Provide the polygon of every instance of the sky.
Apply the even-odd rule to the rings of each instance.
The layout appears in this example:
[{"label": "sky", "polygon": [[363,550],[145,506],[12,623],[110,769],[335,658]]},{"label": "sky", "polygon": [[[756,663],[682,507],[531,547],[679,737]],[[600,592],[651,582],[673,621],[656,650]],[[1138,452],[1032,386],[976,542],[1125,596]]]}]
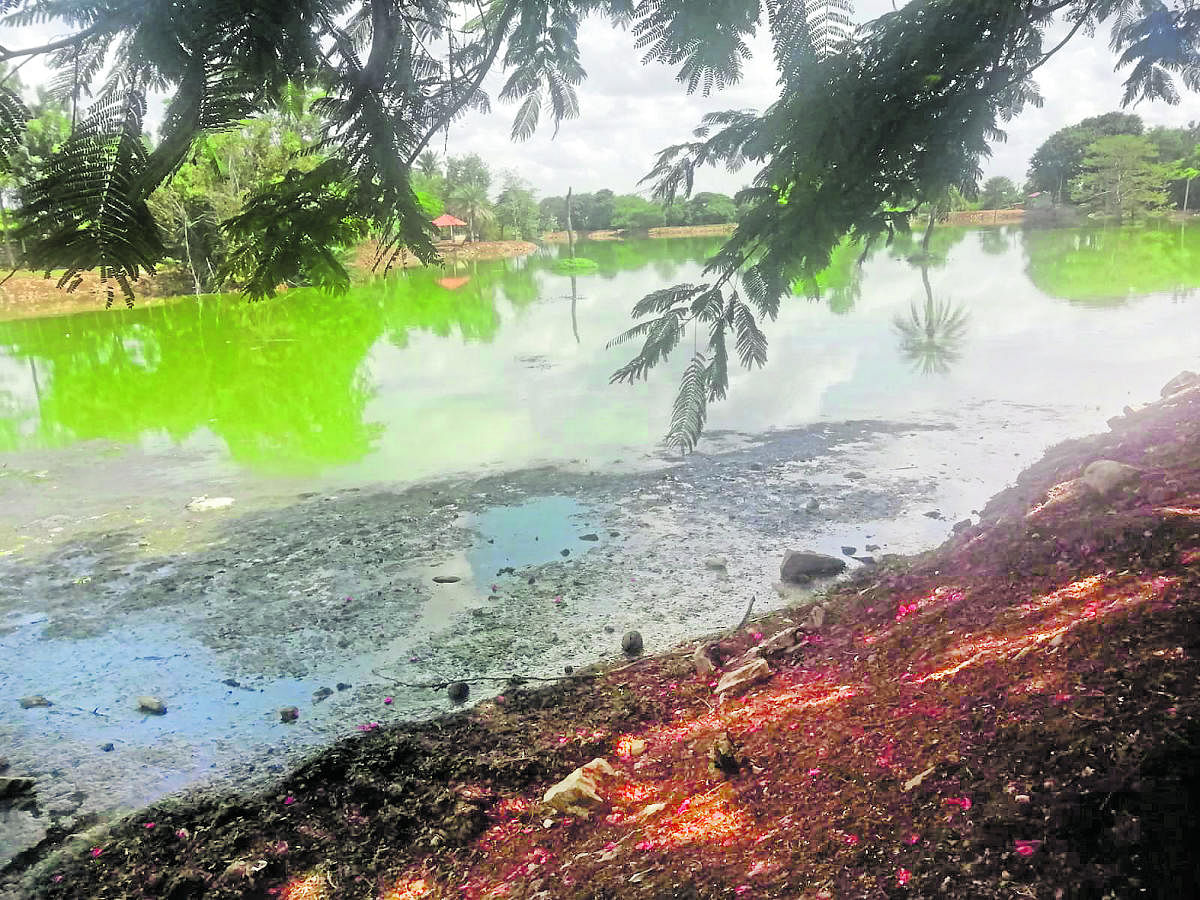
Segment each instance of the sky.
[{"label": "sky", "polygon": [[[587,20],[580,32],[581,59],[589,78],[579,87],[580,117],[563,123],[557,134],[547,122],[530,141],[515,144],[509,136],[517,105],[494,102],[491,114],[472,113],[435,140],[434,151],[455,154],[477,152],[500,172],[509,171],[531,183],[542,197],[565,193],[569,186],[580,192],[609,188],[618,193],[648,193],[650,185],[639,185],[661,148],[687,140],[705,113],[721,109],[765,109],[777,96],[776,74],[765,34],[758,37],[740,83],[710,97],[688,95],[672,69],[659,64],[643,64],[631,34],[598,17]],[[1082,33],[1038,72],[1037,81],[1046,102],[1041,109],[1030,108],[1007,126],[1008,140],[993,147],[993,157],[983,163],[985,177],[1005,175],[1022,185],[1031,154],[1052,132],[1085,118],[1119,108],[1123,78],[1116,72],[1105,29],[1093,37]],[[1133,108],[1149,125],[1180,126],[1200,117],[1200,97],[1185,94],[1182,104],[1143,103]],[[733,172],[712,168],[698,174],[696,189],[733,193],[752,179],[752,170]],[[52,24],[25,29],[0,28],[0,44],[18,46],[60,35]],[[893,0],[856,0],[856,20],[865,22],[893,9]],[[35,84],[47,74],[35,59],[21,73],[26,84]],[[496,98],[505,76],[497,70],[484,86]],[[160,98],[151,104],[147,124],[155,129],[163,106]],[[1067,32],[1065,26],[1046,40],[1051,47]]]},{"label": "sky", "polygon": [[[477,152],[500,170],[511,170],[532,184],[542,196],[564,194],[569,186],[582,193],[608,187],[618,193],[648,193],[648,186],[637,183],[652,168],[658,149],[687,140],[705,112],[727,109],[764,108],[777,96],[776,77],[768,43],[760,37],[740,83],[712,97],[688,96],[670,68],[657,64],[643,65],[630,33],[594,17],[580,31],[581,61],[589,76],[579,89],[580,118],[563,123],[556,137],[545,124],[534,138],[518,145],[508,137],[517,106],[494,102],[491,114],[473,114],[455,124],[449,132],[448,148],[451,154]],[[1037,73],[1037,82],[1046,102],[1041,109],[1029,108],[1007,126],[1008,140],[993,147],[993,157],[983,163],[985,177],[1003,174],[1022,186],[1032,152],[1054,131],[1087,117],[1119,109],[1123,79],[1115,68],[1106,29],[1091,37],[1081,33]],[[1200,118],[1200,98],[1193,93],[1176,106],[1143,103],[1133,108],[1148,124],[1178,126]],[[754,172],[710,169],[698,175],[696,189],[732,193],[750,181]],[[867,21],[893,8],[892,0],[857,0],[856,20]],[[503,80],[498,74],[485,85],[494,99]],[[1066,33],[1065,27],[1047,36],[1047,46],[1054,46]],[[448,143],[439,136],[434,150],[442,154]]]}]

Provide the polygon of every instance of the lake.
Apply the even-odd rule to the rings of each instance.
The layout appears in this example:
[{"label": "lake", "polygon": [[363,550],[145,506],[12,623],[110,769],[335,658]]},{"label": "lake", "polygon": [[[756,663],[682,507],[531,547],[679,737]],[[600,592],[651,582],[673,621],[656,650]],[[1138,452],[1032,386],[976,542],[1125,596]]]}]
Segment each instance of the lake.
[{"label": "lake", "polygon": [[[936,544],[1055,441],[1100,429],[1126,405],[1149,401],[1179,370],[1200,368],[1200,226],[1139,230],[937,229],[926,266],[915,265],[912,240],[875,251],[857,271],[854,250],[842,250],[820,280],[821,301],[796,296],[769,327],[770,361],[764,372],[734,372],[728,401],[714,406],[699,452],[684,459],[660,446],[686,352],[634,388],[607,384],[632,348],[608,346],[640,296],[670,283],[697,281],[716,241],[687,239],[581,243],[597,273],[573,278],[555,273],[556,247],[522,259],[417,270],[332,298],[299,289],[256,305],[231,297],[0,323],[0,740],[14,767],[38,775],[39,808],[0,821],[0,863],[65,817],[144,803],[191,784],[258,785],[304,754],[369,723],[447,710],[444,692],[407,686],[469,676],[548,675],[616,653],[623,630],[642,629],[649,651],[737,623],[752,598],[760,611],[796,600],[772,590],[783,549],[806,547],[856,555],[913,552]],[[139,714],[133,697],[163,696],[167,716]],[[45,694],[55,706],[21,710],[17,697]],[[200,496],[234,499],[218,509],[188,508]],[[300,721],[282,724],[279,707],[299,706]]]}]

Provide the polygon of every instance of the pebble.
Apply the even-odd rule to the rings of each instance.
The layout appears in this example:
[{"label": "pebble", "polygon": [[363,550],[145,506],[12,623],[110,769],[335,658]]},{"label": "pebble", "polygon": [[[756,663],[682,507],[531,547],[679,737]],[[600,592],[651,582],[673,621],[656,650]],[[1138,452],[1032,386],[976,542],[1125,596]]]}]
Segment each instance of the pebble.
[{"label": "pebble", "polygon": [[440,575],[433,578],[434,583],[441,584],[453,584],[461,581],[460,577],[456,576]]},{"label": "pebble", "polygon": [[857,548],[853,546],[846,545],[841,547],[841,551],[844,555],[852,557],[856,554]]},{"label": "pebble", "polygon": [[621,643],[622,650],[627,654],[632,655],[637,655],[641,653],[643,649],[643,640],[641,634],[635,630],[626,633],[623,637]]},{"label": "pebble", "polygon": [[167,707],[164,701],[157,697],[148,695],[144,695],[137,698],[137,704],[140,711],[155,715],[165,715],[167,711]]},{"label": "pebble", "polygon": [[460,681],[449,684],[448,688],[448,696],[451,701],[457,703],[462,703],[468,698],[470,691],[469,685],[465,682]]},{"label": "pebble", "polygon": [[101,745],[99,749],[103,752],[113,752],[115,748],[114,744],[111,742]]},{"label": "pebble", "polygon": [[282,723],[288,724],[293,723],[299,719],[299,709],[295,706],[280,708],[278,712]]},{"label": "pebble", "polygon": [[332,695],[334,691],[328,687],[321,687],[313,693],[313,705],[317,704]]},{"label": "pebble", "polygon": [[338,682],[336,685],[336,690],[340,692],[348,689],[352,687],[352,685],[348,683]]},{"label": "pebble", "polygon": [[615,633],[615,627],[610,625],[605,625],[604,628],[605,633],[609,633],[610,634]]},{"label": "pebble", "polygon": [[569,549],[565,548],[561,550],[561,554],[564,558],[565,557],[569,556],[571,551]]},{"label": "pebble", "polygon": [[20,706],[24,709],[47,707],[53,706],[53,703],[44,696],[40,695],[32,695],[19,699]]},{"label": "pebble", "polygon": [[595,533],[589,533],[580,536],[580,541],[588,541],[590,542],[599,541],[599,535]]},{"label": "pebble", "polygon": [[820,507],[820,502],[816,499],[811,499],[805,506],[806,511],[811,512],[816,512]]}]

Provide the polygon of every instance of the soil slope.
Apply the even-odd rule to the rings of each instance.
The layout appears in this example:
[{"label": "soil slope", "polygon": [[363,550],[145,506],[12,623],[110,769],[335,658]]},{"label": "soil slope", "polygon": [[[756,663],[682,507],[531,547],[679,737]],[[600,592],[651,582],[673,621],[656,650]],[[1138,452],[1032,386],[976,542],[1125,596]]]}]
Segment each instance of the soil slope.
[{"label": "soil slope", "polygon": [[[1200,897],[1200,864],[1190,850],[1200,835],[1200,639],[1200,378],[1161,401],[1112,421],[1112,433],[1056,446],[945,546],[913,560],[889,559],[828,595],[821,627],[801,608],[725,636],[712,652],[727,660],[802,625],[770,658],[771,676],[740,697],[714,694],[721,671],[697,675],[691,646],[604,672],[581,674],[545,688],[514,684],[501,699],[460,715],[401,729],[362,724],[363,734],[322,753],[266,794],[166,803],[28,854],[6,873],[17,896],[57,897],[514,898]],[[601,756],[618,772],[599,781],[603,804],[581,820],[543,806],[542,793],[577,767]],[[1079,480],[1088,465],[1103,458],[1132,466],[1101,492]]]}]

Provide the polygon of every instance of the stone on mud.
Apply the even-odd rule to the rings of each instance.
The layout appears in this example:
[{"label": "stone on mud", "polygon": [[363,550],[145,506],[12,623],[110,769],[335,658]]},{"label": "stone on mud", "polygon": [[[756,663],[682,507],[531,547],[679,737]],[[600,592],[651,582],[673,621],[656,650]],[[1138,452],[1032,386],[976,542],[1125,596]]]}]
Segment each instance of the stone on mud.
[{"label": "stone on mud", "polygon": [[465,682],[460,681],[449,684],[448,688],[448,696],[451,701],[457,703],[462,703],[468,698],[470,690],[469,685]]},{"label": "stone on mud", "polygon": [[715,691],[718,695],[737,695],[743,693],[756,684],[771,677],[772,671],[770,666],[765,659],[759,658],[749,663],[725,673],[717,684]]},{"label": "stone on mud", "polygon": [[639,655],[643,649],[643,638],[637,630],[628,632],[623,636],[621,644],[622,650],[629,655]]},{"label": "stone on mud", "polygon": [[1161,397],[1166,398],[1183,390],[1200,385],[1200,375],[1190,371],[1184,371],[1167,383],[1161,390]]},{"label": "stone on mud", "polygon": [[543,797],[543,802],[560,812],[582,818],[587,818],[592,811],[605,805],[605,800],[600,791],[600,783],[603,777],[615,777],[618,773],[605,759],[599,758],[575,770],[561,781],[550,788]]},{"label": "stone on mud", "polygon": [[842,559],[810,551],[787,551],[780,569],[781,581],[799,584],[805,584],[814,578],[827,577],[839,574],[847,568],[846,564]]},{"label": "stone on mud", "polygon": [[1142,472],[1135,467],[1112,460],[1097,460],[1087,466],[1080,480],[1084,485],[1101,496],[1107,496],[1122,487],[1138,479]]},{"label": "stone on mud", "polygon": [[35,783],[33,779],[29,778],[15,777],[0,777],[0,799],[6,799],[18,796],[32,791]]},{"label": "stone on mud", "polygon": [[140,711],[155,715],[165,715],[167,711],[167,707],[164,701],[157,697],[149,695],[145,695],[137,697],[137,704]]},{"label": "stone on mud", "polygon": [[767,657],[784,652],[795,647],[799,639],[799,628],[788,628],[776,634],[762,643],[756,648],[761,656]]}]

